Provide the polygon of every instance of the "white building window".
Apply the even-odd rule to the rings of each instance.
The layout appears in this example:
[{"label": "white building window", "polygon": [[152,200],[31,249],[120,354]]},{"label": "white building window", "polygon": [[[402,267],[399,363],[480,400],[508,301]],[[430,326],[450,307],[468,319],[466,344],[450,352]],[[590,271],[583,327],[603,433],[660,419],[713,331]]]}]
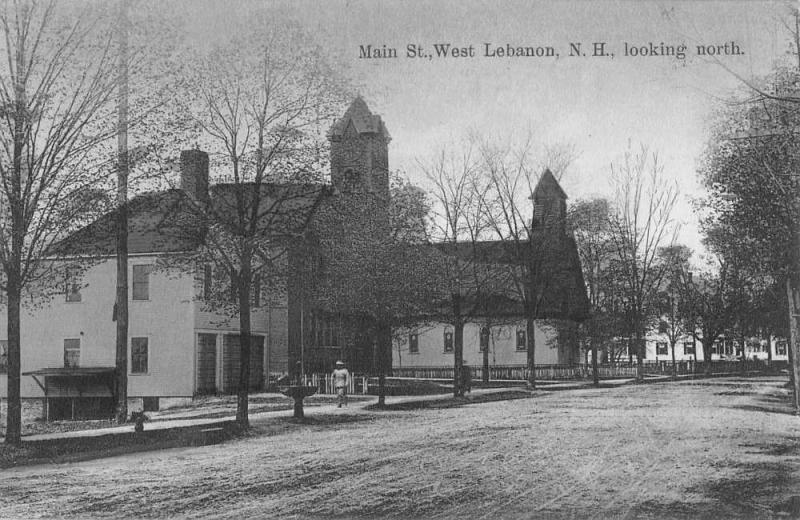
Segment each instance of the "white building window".
[{"label": "white building window", "polygon": [[522,329],[518,329],[516,333],[516,349],[521,351],[522,350],[527,350],[527,337],[526,330]]},{"label": "white building window", "polygon": [[65,279],[65,302],[82,302],[81,291],[81,284],[73,277],[68,274]]},{"label": "white building window", "polygon": [[411,333],[410,335],[409,333],[409,353],[419,353],[418,336],[419,335],[415,333]]},{"label": "white building window", "polygon": [[445,353],[454,352],[454,334],[451,328],[447,328],[444,332],[443,343],[443,349]]},{"label": "white building window", "polygon": [[64,368],[76,368],[80,366],[80,339],[64,339]]},{"label": "white building window", "polygon": [[135,337],[131,339],[131,368],[130,370],[132,374],[146,374],[148,371],[149,347],[147,337]]},{"label": "white building window", "polygon": [[133,300],[149,300],[149,277],[152,270],[152,265],[133,265],[132,296]]}]

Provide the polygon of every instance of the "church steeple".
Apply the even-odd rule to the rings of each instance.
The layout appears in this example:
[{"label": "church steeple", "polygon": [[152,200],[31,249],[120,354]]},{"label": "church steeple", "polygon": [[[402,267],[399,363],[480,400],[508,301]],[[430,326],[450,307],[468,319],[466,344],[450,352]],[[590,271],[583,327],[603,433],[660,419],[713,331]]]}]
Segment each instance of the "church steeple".
[{"label": "church steeple", "polygon": [[567,196],[550,170],[546,169],[542,175],[533,192],[533,228],[563,231],[566,229],[566,202]]},{"label": "church steeple", "polygon": [[358,95],[341,118],[334,123],[329,133],[329,139],[331,143],[331,178],[333,185],[342,191],[372,191],[387,195],[389,187],[388,174],[388,144],[391,138],[380,116],[372,113],[363,99]]}]

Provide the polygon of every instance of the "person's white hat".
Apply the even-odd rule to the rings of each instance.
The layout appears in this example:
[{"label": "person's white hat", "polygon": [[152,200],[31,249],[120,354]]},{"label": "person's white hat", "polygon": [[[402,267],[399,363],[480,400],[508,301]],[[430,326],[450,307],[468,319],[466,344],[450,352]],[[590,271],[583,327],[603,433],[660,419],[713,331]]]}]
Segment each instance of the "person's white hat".
[{"label": "person's white hat", "polygon": [[339,360],[334,364],[339,365],[344,365],[344,363],[340,360]]}]

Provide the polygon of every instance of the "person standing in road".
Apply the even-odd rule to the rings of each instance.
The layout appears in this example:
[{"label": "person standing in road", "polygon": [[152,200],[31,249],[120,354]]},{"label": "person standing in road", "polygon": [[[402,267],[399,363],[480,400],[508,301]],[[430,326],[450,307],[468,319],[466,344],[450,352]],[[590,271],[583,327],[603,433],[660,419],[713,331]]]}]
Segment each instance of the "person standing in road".
[{"label": "person standing in road", "polygon": [[347,392],[349,381],[349,373],[342,361],[336,361],[336,367],[333,372],[332,376],[338,399],[338,405],[339,409],[343,404],[347,406]]}]

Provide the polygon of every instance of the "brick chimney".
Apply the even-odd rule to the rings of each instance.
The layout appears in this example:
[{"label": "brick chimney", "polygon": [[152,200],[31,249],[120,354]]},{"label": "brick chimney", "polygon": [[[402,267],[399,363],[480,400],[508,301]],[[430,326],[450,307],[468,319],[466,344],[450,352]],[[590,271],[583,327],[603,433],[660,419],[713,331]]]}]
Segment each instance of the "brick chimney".
[{"label": "brick chimney", "polygon": [[188,193],[199,201],[207,202],[209,197],[208,193],[209,183],[209,158],[207,153],[198,149],[182,151],[180,157],[180,188]]}]

